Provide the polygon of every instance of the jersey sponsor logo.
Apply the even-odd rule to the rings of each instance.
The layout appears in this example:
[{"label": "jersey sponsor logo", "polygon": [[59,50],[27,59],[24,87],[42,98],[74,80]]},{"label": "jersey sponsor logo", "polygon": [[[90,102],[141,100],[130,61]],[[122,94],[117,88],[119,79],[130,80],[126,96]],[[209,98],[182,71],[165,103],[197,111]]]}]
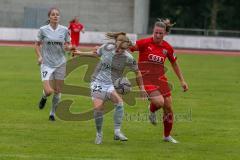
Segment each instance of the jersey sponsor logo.
[{"label": "jersey sponsor logo", "polygon": [[164,57],[158,56],[159,55],[149,54],[148,57],[149,60],[154,62],[161,63],[161,65],[164,61]]},{"label": "jersey sponsor logo", "polygon": [[49,45],[62,45],[62,42],[56,42],[50,41],[46,43]]}]

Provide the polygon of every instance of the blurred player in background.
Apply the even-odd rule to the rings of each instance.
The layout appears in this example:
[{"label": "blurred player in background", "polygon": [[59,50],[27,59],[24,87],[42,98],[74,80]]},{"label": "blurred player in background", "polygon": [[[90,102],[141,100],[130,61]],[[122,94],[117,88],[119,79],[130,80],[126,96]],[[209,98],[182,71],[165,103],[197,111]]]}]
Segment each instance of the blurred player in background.
[{"label": "blurred player in background", "polygon": [[131,48],[131,51],[139,51],[139,57],[138,62],[140,71],[142,72],[144,85],[149,97],[150,102],[151,102],[149,107],[150,111],[149,119],[152,124],[156,125],[157,121],[156,114],[155,112],[161,108],[163,108],[163,115],[164,135],[163,140],[174,143],[178,143],[170,134],[173,124],[173,117],[174,119],[172,103],[171,90],[168,84],[167,78],[164,73],[164,63],[167,58],[170,62],[172,67],[180,82],[184,92],[188,90],[188,86],[184,79],[179,66],[177,62],[177,57],[175,56],[173,47],[167,42],[163,39],[165,35],[169,33],[170,29],[173,25],[168,18],[164,20],[160,19],[154,24],[153,35],[150,37],[138,40],[137,41],[135,46]]},{"label": "blurred player in background", "polygon": [[69,26],[68,28],[70,31],[71,38],[71,42],[72,46],[77,47],[79,47],[80,36],[80,32],[84,33],[85,32],[84,27],[84,25],[80,23],[78,19],[80,18],[77,16],[75,16],[74,19],[73,19],[69,22]]},{"label": "blurred player in background", "polygon": [[127,50],[131,46],[131,42],[124,32],[117,33],[106,33],[107,38],[111,39],[115,41],[114,43],[108,43],[104,44],[98,48],[96,52],[82,52],[77,50],[72,53],[78,55],[92,56],[97,57],[101,57],[99,62],[92,77],[91,86],[91,94],[93,102],[94,110],[94,115],[96,127],[97,132],[95,142],[97,144],[101,144],[103,137],[102,129],[104,109],[104,105],[105,101],[110,99],[115,105],[114,120],[114,140],[126,141],[129,139],[120,131],[124,113],[123,102],[122,97],[118,94],[114,88],[113,84],[115,80],[123,76],[123,72],[126,66],[130,68],[131,70],[135,72],[136,76],[136,80],[138,84],[141,91],[141,96],[144,98],[146,94],[144,89],[143,84],[141,77],[141,73],[138,69],[137,65],[133,57]]},{"label": "blurred player in background", "polygon": [[71,49],[69,45],[70,43],[70,37],[68,32],[68,28],[59,24],[60,17],[60,13],[59,9],[55,8],[51,8],[48,13],[49,20],[47,25],[41,27],[38,33],[37,40],[35,44],[35,49],[37,57],[38,63],[41,67],[40,66],[41,74],[41,78],[43,82],[43,94],[39,103],[39,109],[43,109],[46,103],[48,97],[53,93],[52,102],[52,107],[50,113],[49,120],[54,122],[55,118],[55,111],[61,96],[61,91],[64,80],[66,69],[66,65],[65,50],[69,50]]}]

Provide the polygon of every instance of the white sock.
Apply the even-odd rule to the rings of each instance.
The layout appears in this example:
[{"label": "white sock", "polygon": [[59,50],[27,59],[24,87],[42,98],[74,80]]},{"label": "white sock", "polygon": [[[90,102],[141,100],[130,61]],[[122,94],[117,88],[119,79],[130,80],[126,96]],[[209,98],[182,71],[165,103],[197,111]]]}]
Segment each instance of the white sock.
[{"label": "white sock", "polygon": [[114,132],[115,134],[120,133],[120,129],[114,129]]},{"label": "white sock", "polygon": [[164,135],[164,139],[167,140],[171,139],[172,137],[170,135],[166,137]]},{"label": "white sock", "polygon": [[123,118],[124,111],[123,104],[121,103],[117,104],[115,104],[114,119],[114,130],[120,131]]},{"label": "white sock", "polygon": [[103,111],[94,109],[94,116],[96,128],[98,134],[101,134],[102,132],[103,118]]}]

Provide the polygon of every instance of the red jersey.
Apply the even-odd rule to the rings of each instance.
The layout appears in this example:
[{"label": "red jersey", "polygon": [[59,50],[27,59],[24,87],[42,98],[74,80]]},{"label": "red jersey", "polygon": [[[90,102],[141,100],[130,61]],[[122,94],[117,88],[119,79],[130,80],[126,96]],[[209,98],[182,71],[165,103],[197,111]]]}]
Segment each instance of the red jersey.
[{"label": "red jersey", "polygon": [[71,31],[70,36],[71,34],[71,41],[72,45],[79,46],[80,32],[84,27],[81,23],[73,23],[75,22],[71,23],[70,22],[69,29]]},{"label": "red jersey", "polygon": [[138,63],[139,69],[141,72],[143,76],[143,80],[145,87],[146,91],[160,90],[160,91],[163,95],[164,96],[169,96],[171,95],[170,90],[171,90],[167,81],[167,79],[165,76],[165,71],[164,65],[166,58],[172,63],[174,63],[177,59],[174,53],[174,50],[172,46],[167,42],[163,40],[163,41],[160,45],[153,42],[153,38],[151,37],[139,40],[136,43],[139,53]]},{"label": "red jersey", "polygon": [[161,64],[161,66],[163,65],[167,57],[171,63],[174,63],[176,60],[177,59],[174,53],[173,47],[167,42],[164,39],[161,45],[160,45],[153,42],[153,38],[151,37],[149,38],[147,38],[139,40],[136,43],[138,47],[139,53],[139,60],[137,61],[141,62],[145,61],[146,62],[153,62]]}]

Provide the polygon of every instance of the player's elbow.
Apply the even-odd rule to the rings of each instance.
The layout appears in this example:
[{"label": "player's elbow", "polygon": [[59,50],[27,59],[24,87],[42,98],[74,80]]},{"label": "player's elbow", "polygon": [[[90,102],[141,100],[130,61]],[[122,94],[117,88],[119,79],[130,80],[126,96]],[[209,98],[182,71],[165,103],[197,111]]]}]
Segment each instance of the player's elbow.
[{"label": "player's elbow", "polygon": [[36,41],[34,45],[35,50],[36,49],[40,49],[39,48],[41,44],[41,42]]}]

